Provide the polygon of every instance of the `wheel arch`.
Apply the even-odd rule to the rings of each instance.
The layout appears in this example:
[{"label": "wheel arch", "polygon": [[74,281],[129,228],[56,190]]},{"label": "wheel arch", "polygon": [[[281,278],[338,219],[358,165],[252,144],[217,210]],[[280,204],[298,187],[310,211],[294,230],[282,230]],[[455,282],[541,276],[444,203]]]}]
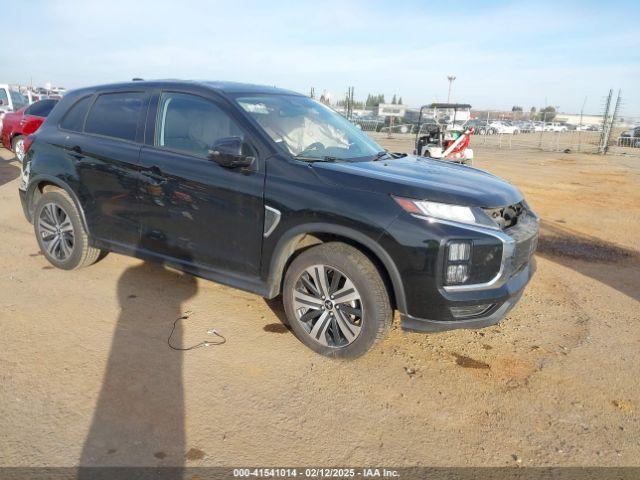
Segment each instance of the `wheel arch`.
[{"label": "wheel arch", "polygon": [[72,188],[64,181],[57,177],[46,175],[38,175],[30,180],[29,184],[26,191],[27,210],[29,214],[29,220],[33,223],[33,216],[36,203],[43,194],[47,186],[57,187],[67,192],[72,199],[79,213],[85,231],[89,234],[89,230],[84,211],[78,197]]},{"label": "wheel arch", "polygon": [[267,289],[269,293],[269,298],[275,297],[281,293],[284,275],[291,262],[305,249],[315,244],[333,241],[340,241],[350,245],[362,251],[376,266],[381,274],[389,292],[392,307],[398,309],[402,312],[406,312],[406,299],[400,274],[393,260],[380,244],[370,237],[349,227],[322,223],[312,223],[297,226],[291,229],[281,236],[277,243],[270,260],[267,281]]}]

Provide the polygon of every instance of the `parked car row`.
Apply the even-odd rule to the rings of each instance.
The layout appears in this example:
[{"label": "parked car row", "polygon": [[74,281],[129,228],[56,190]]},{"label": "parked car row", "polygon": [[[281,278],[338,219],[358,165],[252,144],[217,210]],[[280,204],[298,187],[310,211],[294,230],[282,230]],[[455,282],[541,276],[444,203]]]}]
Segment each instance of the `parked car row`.
[{"label": "parked car row", "polygon": [[[471,119],[464,125],[474,128],[474,134],[481,135],[510,134],[514,134],[542,132],[566,132],[577,128],[567,124],[553,122],[549,123],[540,121],[514,120],[491,120]],[[585,126],[584,130],[597,130],[597,126]]]},{"label": "parked car row", "polygon": [[58,101],[55,99],[45,99],[34,103],[30,105],[25,105],[14,112],[6,112],[0,122],[0,141],[4,147],[14,152],[18,160],[22,162],[24,158],[24,141],[27,136],[37,131]]},{"label": "parked car row", "polygon": [[22,161],[24,154],[24,138],[33,133],[38,129],[53,107],[67,90],[61,87],[46,89],[39,87],[35,88],[15,86],[7,84],[0,84],[0,143],[6,148],[14,152],[18,160]]},{"label": "parked car row", "polygon": [[624,147],[640,148],[640,125],[625,131],[621,133],[617,141],[617,146]]}]

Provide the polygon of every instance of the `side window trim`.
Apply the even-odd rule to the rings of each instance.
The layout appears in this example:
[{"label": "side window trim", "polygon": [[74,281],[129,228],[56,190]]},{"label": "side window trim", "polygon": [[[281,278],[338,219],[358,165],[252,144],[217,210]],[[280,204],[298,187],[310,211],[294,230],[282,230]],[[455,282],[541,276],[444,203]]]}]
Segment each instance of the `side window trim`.
[{"label": "side window trim", "polygon": [[165,89],[164,88],[155,92],[155,113],[153,116],[153,135],[150,143],[145,146],[158,150],[174,153],[207,162],[211,161],[196,154],[187,151],[175,149],[164,146],[158,145],[158,136],[165,134],[162,130],[162,121],[160,117],[161,113],[162,101],[163,95],[170,94],[179,94],[192,96],[207,102],[213,105],[230,118],[236,126],[244,135],[245,141],[258,157],[258,152],[254,144],[253,135],[242,123],[242,118],[238,118],[229,111],[229,107],[223,102],[216,98],[212,98],[202,94],[186,90],[171,88]]}]

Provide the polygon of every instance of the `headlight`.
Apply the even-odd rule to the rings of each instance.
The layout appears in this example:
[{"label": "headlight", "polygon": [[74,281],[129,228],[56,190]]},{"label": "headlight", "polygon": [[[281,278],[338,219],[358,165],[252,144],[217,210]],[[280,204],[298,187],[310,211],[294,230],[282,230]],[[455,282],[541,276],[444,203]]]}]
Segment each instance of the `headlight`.
[{"label": "headlight", "polygon": [[448,204],[423,200],[416,200],[394,196],[393,198],[403,209],[409,213],[421,215],[428,217],[452,221],[467,224],[472,224],[495,229],[500,228],[479,208]]}]

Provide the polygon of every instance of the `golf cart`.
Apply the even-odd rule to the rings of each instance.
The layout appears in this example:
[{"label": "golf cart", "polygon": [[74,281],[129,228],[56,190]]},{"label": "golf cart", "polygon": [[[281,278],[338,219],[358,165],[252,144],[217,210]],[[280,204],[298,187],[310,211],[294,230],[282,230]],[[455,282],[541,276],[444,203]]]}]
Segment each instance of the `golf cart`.
[{"label": "golf cart", "polygon": [[[459,110],[469,112],[472,106],[468,104],[446,103],[434,103],[422,106],[419,113],[415,145],[415,154],[428,157],[447,160],[466,165],[471,165],[473,160],[473,151],[469,146],[471,135],[473,129],[464,126],[464,120],[468,120],[468,112],[464,119],[456,118]],[[432,111],[432,120],[423,122],[423,115],[424,111]],[[449,113],[453,111],[453,118]]]}]

